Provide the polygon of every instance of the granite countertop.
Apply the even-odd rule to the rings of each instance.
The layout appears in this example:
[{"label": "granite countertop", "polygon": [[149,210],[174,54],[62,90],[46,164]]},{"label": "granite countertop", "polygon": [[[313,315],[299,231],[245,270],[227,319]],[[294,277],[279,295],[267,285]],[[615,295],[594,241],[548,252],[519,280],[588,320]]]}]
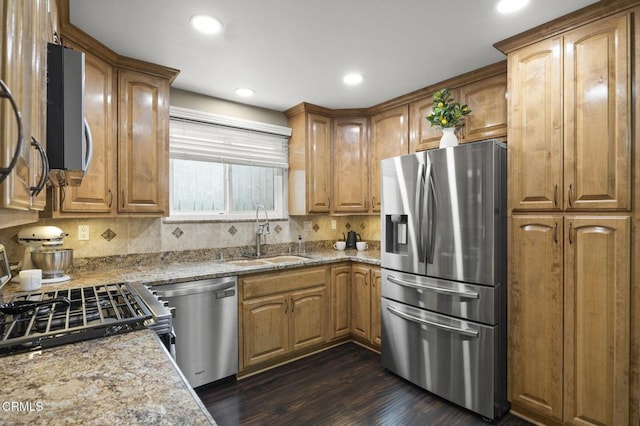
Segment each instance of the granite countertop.
[{"label": "granite countertop", "polygon": [[56,347],[45,350],[7,356],[0,359],[0,425],[16,425],[29,424],[52,425],[64,424],[191,425],[209,425],[215,423],[152,330],[143,330]]},{"label": "granite countertop", "polygon": [[[273,264],[245,266],[237,266],[227,260],[216,260],[175,262],[151,266],[143,266],[115,267],[105,270],[81,272],[70,274],[71,280],[66,282],[54,284],[44,284],[41,291],[47,291],[118,282],[139,282],[155,286],[195,280],[201,280],[226,276],[237,276],[275,271],[284,269],[328,264],[351,261],[376,265],[380,265],[380,250],[371,250],[363,251],[351,250],[339,251],[326,249],[301,254],[303,260]],[[10,282],[3,287],[2,294],[5,301],[9,300],[12,295],[21,292],[19,283]],[[295,252],[291,256],[299,256]]]},{"label": "granite countertop", "polygon": [[[207,411],[155,334],[149,330],[138,331],[51,348],[45,350],[7,356],[0,359],[0,424],[157,424],[216,424]],[[41,291],[46,291],[119,282],[139,282],[151,285],[159,285],[233,275],[237,276],[275,271],[284,269],[353,261],[380,266],[380,254],[378,250],[360,252],[355,250],[319,250],[302,254],[304,259],[284,263],[241,266],[220,260],[177,262],[151,266],[114,267],[104,270],[73,273],[70,281],[54,284],[44,284]],[[5,301],[21,291],[18,283],[9,283],[2,288],[2,295]]]}]

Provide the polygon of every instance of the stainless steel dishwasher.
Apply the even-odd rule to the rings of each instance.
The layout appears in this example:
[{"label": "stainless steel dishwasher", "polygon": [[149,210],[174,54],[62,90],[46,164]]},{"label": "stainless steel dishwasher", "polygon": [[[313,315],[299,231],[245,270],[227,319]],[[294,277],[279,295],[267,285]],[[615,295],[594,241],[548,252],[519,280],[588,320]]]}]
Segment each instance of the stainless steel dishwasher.
[{"label": "stainless steel dishwasher", "polygon": [[176,308],[173,323],[176,339],[176,362],[190,383],[194,388],[238,373],[238,324],[237,301],[237,280],[235,276],[216,279],[209,279],[154,287],[160,298],[168,302],[169,306]]}]

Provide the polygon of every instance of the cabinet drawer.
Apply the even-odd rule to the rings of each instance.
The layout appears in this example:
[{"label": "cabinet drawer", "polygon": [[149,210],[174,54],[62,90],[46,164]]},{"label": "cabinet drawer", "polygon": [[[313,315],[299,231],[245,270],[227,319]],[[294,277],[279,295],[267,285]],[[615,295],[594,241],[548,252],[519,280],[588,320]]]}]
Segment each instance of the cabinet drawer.
[{"label": "cabinet drawer", "polygon": [[308,268],[291,271],[271,273],[253,276],[241,279],[243,287],[243,299],[247,299],[312,287],[323,286],[327,283],[327,270],[322,266],[317,268]]}]

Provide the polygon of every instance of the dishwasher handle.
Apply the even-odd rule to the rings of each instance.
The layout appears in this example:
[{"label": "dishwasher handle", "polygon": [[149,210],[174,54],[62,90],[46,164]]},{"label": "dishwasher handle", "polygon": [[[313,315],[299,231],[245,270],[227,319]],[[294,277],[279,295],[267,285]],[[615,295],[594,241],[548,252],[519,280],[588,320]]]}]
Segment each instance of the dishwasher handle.
[{"label": "dishwasher handle", "polygon": [[212,292],[229,292],[229,295],[235,295],[236,292],[237,282],[235,277],[231,278],[217,279],[211,279],[159,286],[154,287],[154,289],[161,298],[166,298]]}]

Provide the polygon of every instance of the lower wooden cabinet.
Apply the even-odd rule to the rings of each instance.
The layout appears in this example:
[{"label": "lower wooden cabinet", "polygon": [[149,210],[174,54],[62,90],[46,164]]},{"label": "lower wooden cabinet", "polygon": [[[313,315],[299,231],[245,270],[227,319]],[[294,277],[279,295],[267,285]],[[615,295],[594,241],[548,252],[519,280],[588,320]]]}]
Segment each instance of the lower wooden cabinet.
[{"label": "lower wooden cabinet", "polygon": [[291,353],[319,345],[327,340],[327,303],[326,298],[328,269],[324,267],[315,267],[289,271],[269,273],[246,277],[239,280],[241,295],[240,305],[241,315],[241,369],[272,361]]},{"label": "lower wooden cabinet", "polygon": [[366,265],[354,264],[351,268],[351,278],[352,304],[351,309],[352,335],[360,340],[379,346],[381,342],[380,315],[380,288],[381,276],[379,268]]},{"label": "lower wooden cabinet", "polygon": [[509,297],[509,398],[512,403],[512,411],[548,424],[611,425],[627,425],[630,419],[629,386],[630,364],[631,221],[629,216],[531,214],[512,216]]},{"label": "lower wooden cabinet", "polygon": [[344,265],[332,266],[331,271],[331,338],[337,338],[351,335],[351,264],[342,264]]}]

